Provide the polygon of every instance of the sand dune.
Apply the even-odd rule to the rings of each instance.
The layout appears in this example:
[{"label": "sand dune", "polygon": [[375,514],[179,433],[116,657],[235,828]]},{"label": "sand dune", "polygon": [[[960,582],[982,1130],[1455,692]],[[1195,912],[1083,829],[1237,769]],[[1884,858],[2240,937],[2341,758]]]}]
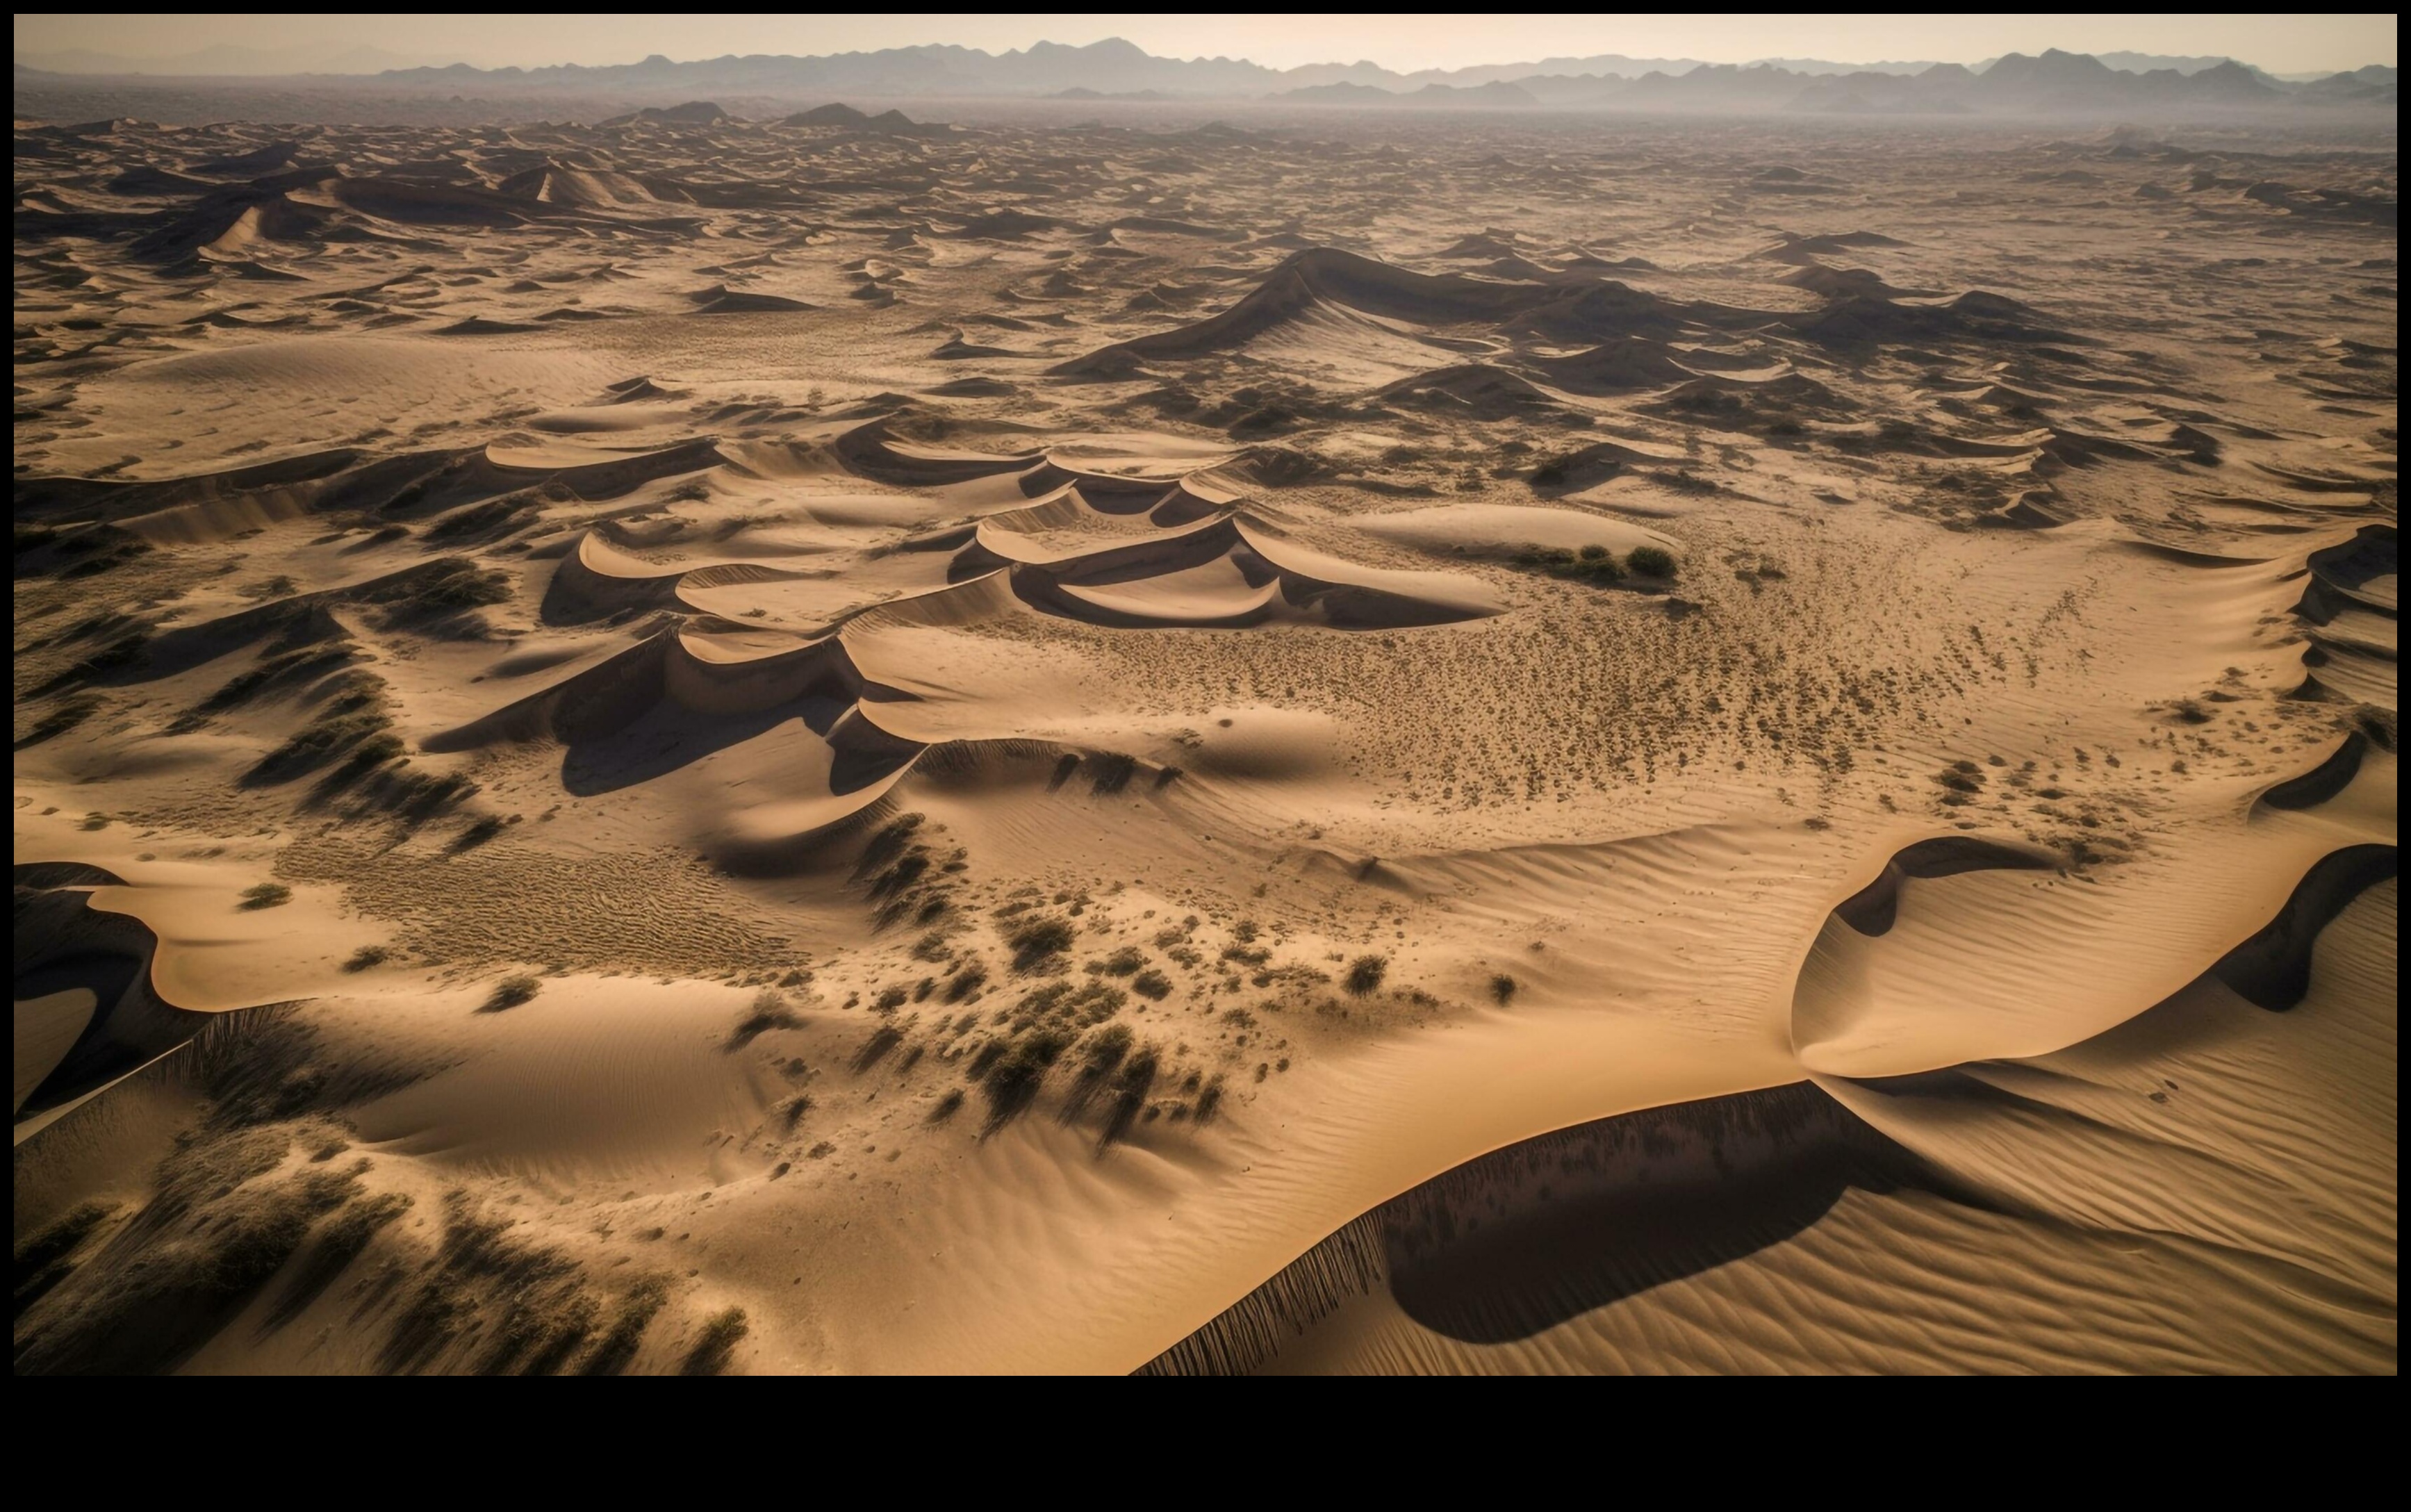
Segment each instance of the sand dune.
[{"label": "sand dune", "polygon": [[923,125],[852,105],[759,121],[733,95],[591,125],[17,127],[17,1199],[19,1372],[2391,1371],[2394,1367],[2393,923],[2398,732],[2393,147],[2229,123],[2182,154],[1962,122],[1579,132],[1543,111],[1395,129],[1325,110],[1311,123]]}]

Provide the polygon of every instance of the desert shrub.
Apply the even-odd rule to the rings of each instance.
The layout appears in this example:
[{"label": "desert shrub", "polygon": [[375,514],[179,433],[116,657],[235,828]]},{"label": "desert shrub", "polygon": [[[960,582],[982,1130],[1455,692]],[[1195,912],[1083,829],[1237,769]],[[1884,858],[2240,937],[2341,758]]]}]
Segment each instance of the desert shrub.
[{"label": "desert shrub", "polygon": [[78,696],[64,700],[34,726],[18,744],[20,749],[51,740],[79,727],[102,707],[97,699],[88,696]]},{"label": "desert shrub", "polygon": [[852,1062],[852,1070],[858,1076],[873,1067],[903,1040],[903,1032],[891,1023],[885,1023],[872,1033]]},{"label": "desert shrub", "polygon": [[1351,995],[1364,996],[1379,989],[1384,978],[1389,962],[1385,955],[1366,954],[1357,957],[1350,963],[1342,984]]},{"label": "desert shrub", "polygon": [[498,816],[488,815],[477,818],[456,838],[449,848],[456,854],[469,850],[489,842],[506,828],[506,821]]},{"label": "desert shrub", "polygon": [[647,1327],[667,1301],[668,1284],[661,1277],[649,1277],[639,1281],[622,1299],[608,1329],[580,1367],[579,1374],[606,1375],[621,1373],[632,1361]]},{"label": "desert shrub", "polygon": [[349,1203],[330,1221],[295,1270],[268,1315],[271,1326],[289,1321],[308,1307],[365,1251],[379,1232],[413,1205],[408,1195],[383,1193]]},{"label": "desert shrub", "polygon": [[203,712],[217,712],[239,706],[273,683],[294,681],[338,667],[349,661],[354,652],[345,644],[300,646],[262,658],[256,665],[235,675],[195,707]]},{"label": "desert shrub", "polygon": [[71,1269],[67,1259],[117,1209],[113,1206],[86,1201],[14,1247],[13,1255],[14,1312],[19,1315],[65,1279]]},{"label": "desert shrub", "polygon": [[904,1005],[911,996],[910,990],[902,986],[890,986],[880,992],[872,1004],[873,1011],[884,1014],[892,1013]]},{"label": "desert shrub", "polygon": [[241,895],[242,901],[239,906],[245,911],[256,911],[282,905],[289,902],[292,896],[290,887],[271,882],[257,884],[245,889]]},{"label": "desert shrub", "polygon": [[1593,543],[1582,546],[1577,552],[1578,559],[1585,563],[1600,561],[1609,558],[1611,554],[1609,549],[1603,545]]},{"label": "desert shrub", "polygon": [[1631,572],[1638,576],[1671,581],[1677,576],[1677,565],[1673,555],[1662,548],[1644,546],[1634,549],[1628,556],[1627,563]]},{"label": "desert shrub", "polygon": [[1141,1048],[1122,1061],[1115,1083],[1115,1094],[1100,1140],[1101,1148],[1124,1138],[1140,1118],[1161,1069],[1159,1054],[1154,1046]]},{"label": "desert shrub", "polygon": [[1020,1114],[1035,1100],[1047,1074],[1072,1042],[1069,1032],[1050,1027],[1031,1032],[1020,1038],[987,1070],[982,1085],[991,1108],[986,1131],[992,1133]]},{"label": "desert shrub", "polygon": [[955,1004],[962,1002],[978,992],[986,981],[987,972],[984,963],[974,961],[966,965],[948,980],[943,998],[946,1003]]},{"label": "desert shrub", "polygon": [[518,518],[534,506],[533,497],[524,492],[505,495],[455,510],[439,518],[427,528],[426,538],[431,541],[460,539],[497,531],[506,525],[515,530],[529,521]]},{"label": "desert shrub", "polygon": [[733,1050],[741,1048],[762,1034],[776,1030],[799,1028],[802,1021],[790,1010],[784,998],[775,990],[764,989],[753,1000],[745,1018],[733,1030],[726,1048]]},{"label": "desert shrub", "polygon": [[1489,991],[1494,1001],[1502,1006],[1509,1003],[1515,993],[1518,986],[1514,978],[1505,974],[1492,976],[1489,984]]},{"label": "desert shrub", "polygon": [[1092,792],[1098,796],[1111,796],[1119,793],[1126,787],[1136,769],[1136,757],[1126,754],[1105,753],[1090,758]]},{"label": "desert shrub", "polygon": [[746,1314],[742,1308],[731,1306],[716,1314],[707,1321],[696,1342],[680,1366],[680,1373],[690,1375],[715,1375],[724,1370],[737,1343],[751,1331]]},{"label": "desert shrub", "polygon": [[1198,1124],[1209,1123],[1218,1115],[1224,1094],[1224,1078],[1219,1073],[1207,1079],[1197,1094],[1193,1116]]},{"label": "desert shrub", "polygon": [[1121,976],[1131,976],[1142,970],[1146,964],[1146,957],[1137,947],[1125,946],[1105,957],[1093,960],[1088,962],[1085,969],[1093,974]]},{"label": "desert shrub", "polygon": [[1131,991],[1152,1001],[1161,1001],[1169,996],[1175,984],[1161,970],[1149,969],[1138,973],[1131,981]]},{"label": "desert shrub", "polygon": [[475,563],[466,558],[445,558],[432,565],[434,569],[416,585],[410,596],[422,604],[444,609],[463,609],[504,603],[510,597],[510,581],[506,573],[480,568]]},{"label": "desert shrub", "polygon": [[1103,1021],[1118,1013],[1127,1004],[1128,995],[1123,990],[1097,981],[1075,988],[1067,981],[1058,981],[1025,995],[1009,1016],[1016,1033],[1046,1022],[1078,1028]]},{"label": "desert shrub", "polygon": [[344,962],[342,969],[347,973],[358,973],[367,971],[389,960],[390,951],[385,947],[372,945],[359,947]]},{"label": "desert shrub", "polygon": [[1069,920],[1052,916],[1036,916],[1016,920],[1004,931],[1005,943],[1014,950],[1014,970],[1024,972],[1034,970],[1068,949],[1074,943],[1075,932]]},{"label": "desert shrub", "polygon": [[542,988],[538,977],[527,975],[514,975],[497,983],[479,1011],[484,1012],[499,1012],[520,1006],[533,999]]},{"label": "desert shrub", "polygon": [[933,1124],[949,1121],[958,1112],[965,1100],[965,1094],[961,1088],[951,1088],[937,1100],[927,1118],[927,1122]]}]

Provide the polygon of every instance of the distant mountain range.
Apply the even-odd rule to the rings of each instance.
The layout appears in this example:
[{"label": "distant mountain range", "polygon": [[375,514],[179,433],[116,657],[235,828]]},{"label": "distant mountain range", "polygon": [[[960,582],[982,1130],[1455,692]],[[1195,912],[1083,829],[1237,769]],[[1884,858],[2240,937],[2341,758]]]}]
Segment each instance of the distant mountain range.
[{"label": "distant mountain range", "polygon": [[[1047,43],[1001,53],[942,44],[821,56],[733,56],[680,63],[657,55],[628,66],[477,68],[465,64],[358,69],[379,57],[339,54],[308,65],[317,81],[372,91],[442,91],[474,97],[617,96],[634,100],[724,96],[761,100],[1025,97],[1108,100],[1262,100],[1290,105],[1410,108],[1787,110],[1826,113],[1939,113],[2146,110],[2162,107],[2324,103],[2393,106],[2397,70],[2380,65],[2316,79],[2283,79],[2230,59],[2113,53],[2098,57],[2053,50],[2037,56],[2011,54],[1976,66],[1915,62],[1849,65],[1814,60],[1777,60],[1741,66],[1608,54],[1400,73],[1366,62],[1275,69],[1244,60],[1157,58],[1126,40],[1110,39],[1082,47]],[[93,54],[17,60],[20,78],[50,63],[65,72],[226,77],[256,66],[258,77],[292,75],[268,65],[276,55],[216,49],[186,58],[140,61]]]}]

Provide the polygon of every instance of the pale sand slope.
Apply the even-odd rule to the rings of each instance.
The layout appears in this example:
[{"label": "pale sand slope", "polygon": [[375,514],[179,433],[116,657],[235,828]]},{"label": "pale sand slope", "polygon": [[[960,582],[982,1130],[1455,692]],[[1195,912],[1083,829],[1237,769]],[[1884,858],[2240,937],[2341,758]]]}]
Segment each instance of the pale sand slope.
[{"label": "pale sand slope", "polygon": [[[2392,889],[2396,726],[2393,236],[2252,187],[2392,189],[2392,144],[2200,151],[1830,126],[1598,140],[1511,122],[1461,123],[1413,144],[1235,130],[1008,129],[919,137],[738,123],[383,132],[20,127],[17,1185],[20,1371],[1113,1371],[1176,1369],[2393,1369]],[[1755,174],[1811,148],[1838,188],[1808,207],[1748,197]],[[270,148],[275,177],[199,168]],[[1601,572],[1652,547],[1675,575]]]}]

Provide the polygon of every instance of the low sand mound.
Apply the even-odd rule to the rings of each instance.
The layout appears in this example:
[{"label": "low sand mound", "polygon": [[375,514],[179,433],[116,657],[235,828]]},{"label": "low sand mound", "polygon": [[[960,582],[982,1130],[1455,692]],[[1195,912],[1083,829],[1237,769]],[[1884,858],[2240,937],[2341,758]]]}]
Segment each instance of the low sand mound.
[{"label": "low sand mound", "polygon": [[2038,325],[2033,311],[2018,301],[1984,291],[1973,291],[1947,300],[1897,299],[1858,292],[1844,292],[1812,315],[1784,316],[1785,323],[1809,341],[1827,346],[1869,346],[1926,342],[2067,343],[2079,340],[2074,334]]},{"label": "low sand mound", "polygon": [[1554,387],[1579,394],[1602,394],[1668,387],[1692,378],[1698,374],[1664,344],[1639,337],[1626,337],[1569,356],[1532,359],[1531,364]]},{"label": "low sand mound", "polygon": [[779,313],[812,310],[815,306],[798,300],[752,291],[733,290],[724,285],[715,285],[687,295],[698,313],[719,315]]},{"label": "low sand mound", "polygon": [[1101,374],[1149,360],[1180,360],[1235,349],[1319,311],[1345,312],[1355,316],[1425,329],[1473,323],[1504,325],[1558,338],[1605,340],[1627,334],[1672,334],[1682,327],[1683,307],[1615,282],[1581,275],[1561,275],[1543,281],[1504,282],[1454,274],[1422,274],[1331,247],[1293,254],[1236,304],[1210,318],[1175,330],[1115,344],[1054,370],[1068,374]]},{"label": "low sand mound", "polygon": [[938,486],[1024,473],[1045,461],[1039,453],[1000,456],[926,446],[896,439],[884,420],[872,420],[840,434],[830,443],[832,452],[846,469],[863,477],[904,486]]},{"label": "low sand mound", "polygon": [[543,203],[590,209],[654,204],[654,196],[640,180],[625,173],[569,167],[550,161],[503,179],[495,187],[499,194]]},{"label": "low sand mound", "polygon": [[283,193],[249,185],[213,192],[186,209],[168,214],[137,238],[128,248],[137,257],[167,261],[202,252],[239,257],[266,243],[308,244],[325,234],[333,219],[326,209],[295,201]]},{"label": "low sand mound", "polygon": [[1884,300],[1907,297],[1932,297],[1933,291],[1895,287],[1875,272],[1865,269],[1832,267],[1813,260],[1776,280],[1783,285],[1805,290],[1830,300],[1859,298]]},{"label": "low sand mound", "polygon": [[1479,418],[1495,419],[1516,414],[1559,406],[1562,401],[1514,372],[1485,364],[1465,364],[1437,370],[1398,380],[1377,390],[1378,396],[1393,402]]},{"label": "low sand mound", "polygon": [[1376,515],[1359,521],[1356,527],[1369,534],[1439,552],[1506,557],[1530,547],[1577,550],[1585,546],[1602,546],[1619,554],[1645,545],[1681,554],[1680,544],[1658,533],[1627,521],[1571,508],[1485,504],[1435,506]]},{"label": "low sand mound", "polygon": [[1823,257],[1867,249],[1904,247],[1909,243],[1873,231],[1850,231],[1807,236],[1786,234],[1780,242],[1753,255],[1761,259],[1806,264]]}]

